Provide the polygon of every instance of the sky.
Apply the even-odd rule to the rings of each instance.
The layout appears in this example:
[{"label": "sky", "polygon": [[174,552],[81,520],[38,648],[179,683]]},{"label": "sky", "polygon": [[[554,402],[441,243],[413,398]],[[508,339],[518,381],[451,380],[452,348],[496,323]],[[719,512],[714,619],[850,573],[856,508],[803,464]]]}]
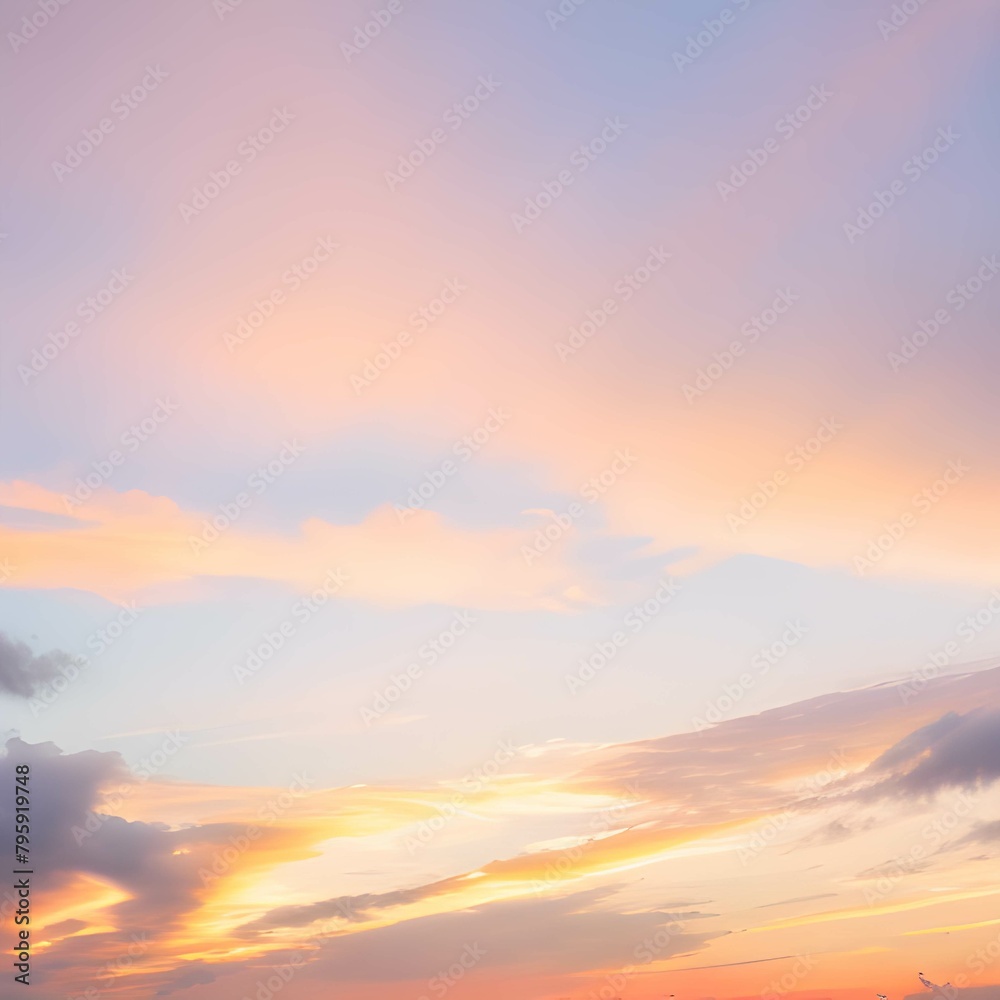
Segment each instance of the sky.
[{"label": "sky", "polygon": [[[0,736],[9,790],[20,765],[32,774],[32,996],[180,1000],[427,1000],[894,999],[996,1000],[1000,993],[996,866],[1000,851],[1000,623],[996,302],[1000,293],[996,7],[985,0],[731,0],[575,0],[465,4],[452,0],[181,0],[169,5],[15,0],[3,13],[5,151],[0,219],[5,311],[0,368]],[[17,825],[13,794],[0,798],[0,830]],[[10,890],[4,890],[4,936],[14,935]]]}]

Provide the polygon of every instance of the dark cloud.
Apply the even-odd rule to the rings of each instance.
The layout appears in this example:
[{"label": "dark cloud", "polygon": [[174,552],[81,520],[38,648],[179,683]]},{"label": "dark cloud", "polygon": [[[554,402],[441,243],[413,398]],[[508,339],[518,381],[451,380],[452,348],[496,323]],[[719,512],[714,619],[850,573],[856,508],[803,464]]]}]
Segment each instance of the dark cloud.
[{"label": "dark cloud", "polygon": [[44,685],[60,675],[60,667],[66,667],[73,663],[73,657],[64,652],[56,650],[36,656],[24,642],[14,640],[0,631],[0,693],[29,699]]},{"label": "dark cloud", "polygon": [[[13,787],[14,766],[30,765],[31,851],[37,892],[64,888],[76,874],[89,875],[122,889],[128,898],[111,909],[112,921],[122,932],[65,938],[48,948],[42,978],[69,970],[91,982],[98,979],[106,963],[135,950],[136,939],[148,945],[185,926],[185,917],[199,906],[207,884],[218,870],[218,863],[246,831],[246,824],[211,824],[172,830],[161,824],[133,822],[99,812],[106,788],[128,789],[139,784],[118,753],[91,751],[65,755],[53,743],[31,744],[14,737],[6,743],[6,756],[0,759],[0,772],[6,787]],[[13,830],[13,795],[0,796],[0,830]],[[251,849],[268,849],[277,833],[263,828]]]},{"label": "dark cloud", "polygon": [[[101,788],[114,782],[132,781],[131,776],[120,755],[89,750],[65,756],[54,743],[28,744],[17,737],[7,741],[3,772],[8,776],[16,765],[25,764],[31,768],[30,787],[32,818],[32,852],[45,863],[39,867],[51,874],[79,870],[83,853],[72,832],[74,826],[85,824],[92,808],[99,798]],[[13,829],[12,811],[15,806],[11,796],[0,796],[0,829]]]},{"label": "dark cloud", "polygon": [[[870,765],[865,774],[880,778],[866,793],[867,797],[902,797],[917,798],[931,796],[947,788],[961,787],[974,788],[985,786],[1000,778],[1000,708],[977,708],[964,714],[949,712],[933,723],[915,731],[889,749]],[[881,778],[886,772],[891,772],[888,777]]]}]

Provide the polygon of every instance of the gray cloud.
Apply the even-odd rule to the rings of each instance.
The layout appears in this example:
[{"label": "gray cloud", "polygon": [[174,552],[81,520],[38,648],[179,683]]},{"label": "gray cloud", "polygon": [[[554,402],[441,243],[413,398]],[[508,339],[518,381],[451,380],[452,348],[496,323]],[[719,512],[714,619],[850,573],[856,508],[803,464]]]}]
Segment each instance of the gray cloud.
[{"label": "gray cloud", "polygon": [[523,972],[578,973],[601,969],[638,968],[655,960],[698,952],[711,938],[725,934],[697,932],[692,925],[701,914],[656,911],[624,913],[595,908],[614,894],[615,888],[599,888],[556,899],[522,899],[493,903],[468,910],[422,917],[367,931],[329,939],[316,959],[302,975],[343,982],[400,981],[428,980],[453,965],[467,947],[479,946],[482,954],[475,967],[510,967]]},{"label": "gray cloud", "polygon": [[244,926],[241,931],[250,935],[259,932],[282,927],[302,927],[317,921],[338,919],[351,923],[360,922],[368,918],[372,912],[415,902],[455,884],[454,878],[441,882],[409,889],[376,894],[370,893],[352,896],[335,897],[309,904],[283,906],[270,911],[262,917]]},{"label": "gray cloud", "polygon": [[868,792],[870,796],[926,797],[950,787],[982,787],[1000,778],[1000,710],[993,708],[978,708],[963,714],[949,712],[933,723],[915,731],[884,753],[869,766],[866,773],[873,774],[895,771],[892,775],[876,783]]},{"label": "gray cloud", "polygon": [[978,824],[967,834],[958,841],[955,846],[977,843],[1000,843],[1000,820],[995,820]]},{"label": "gray cloud", "polygon": [[23,642],[12,639],[4,633],[0,631],[0,692],[17,697],[29,698],[45,684],[59,676],[61,666],[69,666],[73,661],[73,657],[62,651],[54,650],[45,654],[37,655]]},{"label": "gray cloud", "polygon": [[[696,954],[711,940],[729,932],[697,932],[695,922],[710,915],[683,909],[625,913],[601,908],[622,886],[597,888],[560,898],[521,899],[484,904],[470,909],[415,918],[390,925],[322,939],[302,962],[294,976],[314,981],[365,984],[384,982],[430,982],[434,977],[468,958],[467,976],[474,981],[477,969],[503,968],[574,976],[598,969],[641,969],[647,964],[672,956]],[[259,984],[292,959],[293,952],[269,952],[246,961],[217,964],[190,961],[170,971],[136,978],[135,982],[163,997],[225,977],[225,994],[216,986],[214,996],[255,996]],[[389,893],[330,900],[312,907],[287,907],[274,911],[267,925],[293,926],[315,918],[320,909],[347,900],[349,909],[390,905],[398,894]]]},{"label": "gray cloud", "polygon": [[912,732],[884,752],[869,765],[869,770],[890,772],[908,764],[935,743],[948,736],[961,726],[962,715],[951,710],[936,720]]},{"label": "gray cloud", "polygon": [[[30,764],[31,816],[31,855],[36,891],[56,890],[68,884],[80,872],[122,888],[128,898],[112,908],[112,921],[122,932],[65,938],[48,949],[40,980],[73,971],[77,988],[98,979],[105,964],[127,953],[135,935],[150,943],[184,926],[185,918],[197,905],[204,889],[203,874],[211,871],[219,856],[246,831],[246,824],[217,823],[172,830],[161,824],[126,821],[120,817],[93,812],[102,808],[103,789],[133,786],[137,782],[118,753],[89,750],[65,755],[53,743],[30,744],[15,737],[6,743],[6,757],[0,757],[0,774],[12,788],[14,765]],[[14,829],[14,796],[0,796],[0,830]],[[253,848],[266,849],[275,832],[263,829]],[[191,975],[203,975],[202,971],[190,969]]]}]

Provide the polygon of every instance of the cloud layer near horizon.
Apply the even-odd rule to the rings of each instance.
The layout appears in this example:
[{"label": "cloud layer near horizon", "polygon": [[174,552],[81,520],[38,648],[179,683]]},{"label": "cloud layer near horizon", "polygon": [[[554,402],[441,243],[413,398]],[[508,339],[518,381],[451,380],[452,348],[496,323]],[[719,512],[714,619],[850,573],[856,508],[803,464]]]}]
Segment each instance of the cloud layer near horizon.
[{"label": "cloud layer near horizon", "polygon": [[[116,752],[63,754],[54,746],[8,741],[5,762],[32,765],[35,865],[43,873],[40,912],[46,914],[45,990],[78,989],[81,965],[89,960],[94,978],[135,933],[143,938],[143,958],[130,967],[123,986],[198,998],[198,983],[241,982],[277,961],[296,962],[296,996],[311,997],[312,985],[333,979],[364,996],[364,984],[428,980],[473,945],[479,958],[466,971],[487,985],[538,973],[583,982],[628,966],[650,971],[753,962],[742,942],[799,937],[809,925],[851,927],[856,946],[882,926],[883,915],[933,907],[943,915],[964,898],[989,909],[992,890],[976,889],[973,847],[991,847],[997,807],[995,746],[979,734],[995,734],[1000,691],[1000,668],[931,682],[921,696],[905,705],[898,687],[886,686],[819,698],[692,733],[619,746],[519,748],[511,771],[456,800],[458,786],[313,789],[306,775],[291,789],[203,789],[129,771]],[[505,852],[421,885],[424,841],[472,835],[478,820]],[[293,869],[337,860],[350,842],[356,865],[371,864],[371,892],[325,896],[315,876],[299,881]],[[255,889],[275,875],[302,901],[270,907]],[[740,897],[766,871],[774,904],[748,911]],[[412,871],[380,872],[378,860],[409,840]],[[890,828],[893,843],[923,845],[921,856],[894,860],[884,838]],[[919,889],[928,879],[949,882],[949,891],[928,899]],[[820,850],[827,874],[797,875]],[[699,868],[716,875],[693,890]],[[795,899],[797,886],[824,890]],[[200,819],[178,823],[193,807]],[[838,836],[816,836],[835,824]]]}]

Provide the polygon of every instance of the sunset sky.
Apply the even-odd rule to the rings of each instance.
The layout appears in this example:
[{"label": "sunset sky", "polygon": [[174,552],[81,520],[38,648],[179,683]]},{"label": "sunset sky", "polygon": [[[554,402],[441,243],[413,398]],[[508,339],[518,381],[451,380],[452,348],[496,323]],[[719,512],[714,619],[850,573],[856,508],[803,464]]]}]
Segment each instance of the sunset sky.
[{"label": "sunset sky", "polygon": [[[161,5],[18,0],[4,10],[3,183],[4,335],[0,373],[0,731],[5,773],[29,763],[33,780],[33,999],[360,1000],[873,1000],[935,995],[916,976],[956,987],[939,1000],[1000,998],[1000,487],[998,122],[1000,11],[986,0],[889,1],[411,0],[185,0]],[[0,840],[13,835],[13,796],[0,797]],[[12,935],[10,896],[0,892],[4,934]]]}]

